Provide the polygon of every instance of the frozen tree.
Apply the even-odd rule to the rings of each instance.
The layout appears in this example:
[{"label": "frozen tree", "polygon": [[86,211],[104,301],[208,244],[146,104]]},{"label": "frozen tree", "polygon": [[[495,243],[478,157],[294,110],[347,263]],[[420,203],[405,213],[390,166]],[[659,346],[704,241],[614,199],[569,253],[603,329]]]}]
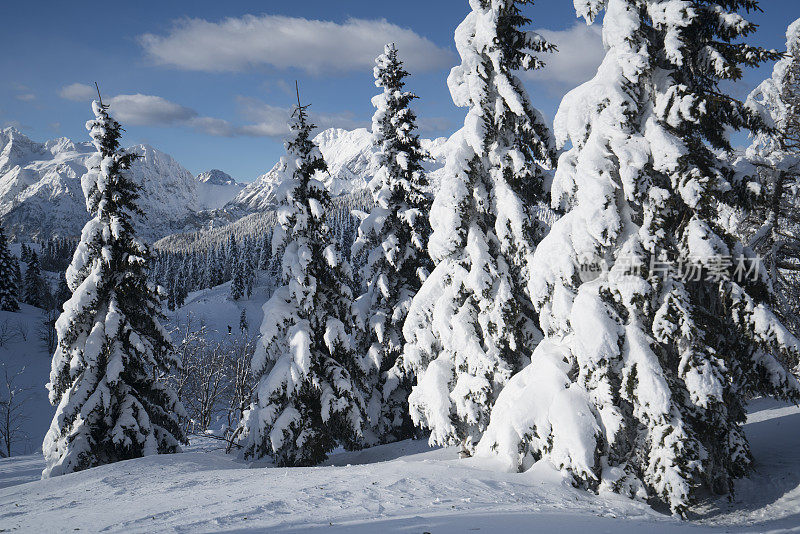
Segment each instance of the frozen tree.
[{"label": "frozen tree", "polygon": [[353,256],[363,255],[365,259],[360,278],[364,281],[365,291],[356,301],[354,307],[360,342],[359,350],[371,372],[370,389],[366,395],[368,402],[368,417],[372,432],[371,439],[382,443],[411,437],[413,427],[408,414],[409,379],[402,370],[400,359],[404,343],[402,329],[411,301],[432,268],[426,250],[430,227],[427,217],[430,207],[427,178],[421,165],[425,157],[416,130],[416,116],[408,106],[417,96],[404,90],[406,73],[395,45],[387,45],[383,54],[377,58],[374,73],[377,86],[384,90],[371,101],[376,108],[372,127],[380,169],[369,185],[376,205],[361,223],[352,251]]},{"label": "frozen tree", "polygon": [[326,164],[311,136],[314,126],[309,123],[306,108],[299,105],[294,111],[286,156],[282,159],[283,175],[277,192],[278,222],[273,239],[273,251],[284,249],[280,285],[265,306],[260,340],[250,366],[257,382],[251,405],[240,422],[239,441],[246,457],[271,457],[277,465],[313,465],[322,461],[337,444],[353,448],[361,441],[364,413],[362,369],[355,358],[348,326],[352,301],[349,265],[341,260],[333,242],[333,236],[325,218],[330,206],[329,194],[316,174],[326,171]]},{"label": "frozen tree", "polygon": [[228,362],[228,349],[223,342],[211,340],[205,331],[206,336],[199,336],[179,349],[183,357],[178,380],[180,398],[186,409],[189,416],[189,427],[192,432],[205,432],[223,416],[225,408],[224,402],[227,397],[227,391],[232,379]]},{"label": "frozen tree", "polygon": [[59,278],[58,286],[56,292],[54,296],[55,300],[55,305],[56,309],[61,310],[63,305],[66,301],[70,299],[72,294],[67,283],[65,273],[63,273]]},{"label": "frozen tree", "polygon": [[170,377],[172,384],[188,413],[187,428],[194,432],[204,432],[210,428],[218,429],[221,425],[228,437],[238,422],[251,397],[252,389],[252,376],[249,371],[249,361],[252,356],[255,343],[249,336],[218,336],[219,332],[210,331],[204,323],[196,323],[190,313],[172,336],[180,340],[176,345],[182,364],[181,368]]},{"label": "frozen tree", "polygon": [[249,365],[256,348],[256,339],[245,334],[232,339],[227,352],[230,381],[227,390],[227,428],[226,437],[229,441],[228,452],[236,442],[237,425],[241,420],[245,411],[248,407],[253,394],[254,382]]},{"label": "frozen tree", "polygon": [[44,342],[47,347],[49,353],[53,353],[56,348],[58,340],[55,324],[65,302],[71,298],[72,294],[66,282],[66,277],[63,273],[59,278],[59,282],[55,293],[48,292],[48,297],[47,301],[39,328],[39,339]]},{"label": "frozen tree", "polygon": [[18,289],[16,285],[16,269],[18,269],[18,263],[15,257],[11,254],[5,234],[1,224],[0,227],[0,310],[7,311],[19,311],[19,303],[17,297],[18,293]]},{"label": "frozen tree", "polygon": [[242,268],[245,294],[248,299],[252,296],[256,281],[256,276],[255,262],[249,256],[242,261]]},{"label": "frozen tree", "polygon": [[152,454],[177,452],[185,438],[180,422],[185,412],[175,392],[163,378],[178,364],[169,336],[160,323],[161,307],[156,288],[148,282],[146,272],[149,250],[136,239],[131,217],[139,211],[136,204],[138,186],[126,175],[135,156],[120,149],[121,126],[106,112],[109,107],[96,100],[92,106],[95,118],[86,124],[97,152],[91,162],[90,171],[80,180],[92,219],[83,227],[82,236],[66,274],[72,296],[63,306],[63,312],[56,322],[58,345],[53,357],[49,384],[50,400],[57,410],[43,444],[46,467],[42,476],[47,477],[81,470],[103,464]]},{"label": "frozen tree", "polygon": [[448,83],[455,104],[469,109],[458,145],[448,157],[440,189],[434,201],[430,218],[433,229],[428,250],[436,266],[413,300],[404,328],[404,364],[417,378],[409,403],[414,422],[431,430],[431,444],[462,443],[464,455],[471,452],[489,422],[491,406],[510,377],[525,366],[540,335],[535,314],[527,290],[533,252],[545,229],[533,211],[544,199],[544,171],[552,165],[555,156],[553,139],[540,113],[533,106],[515,71],[542,67],[535,54],[553,50],[539,35],[522,29],[529,21],[520,13],[520,6],[529,2],[510,0],[470,0],[471,12],[456,31],[455,40],[462,62],[450,72]]},{"label": "frozen tree", "polygon": [[[759,178],[749,184],[756,194],[759,202],[746,219],[749,243],[766,262],[767,271],[774,286],[773,298],[776,312],[796,336],[800,331],[800,217],[799,213],[800,205],[800,18],[789,26],[787,33],[787,54],[775,65],[772,76],[763,82],[749,97],[748,104],[760,112],[771,129],[757,134],[741,163],[745,169]],[[756,166],[755,172],[746,167]]]},{"label": "frozen tree", "polygon": [[746,188],[720,154],[732,151],[726,132],[730,129],[760,129],[758,117],[721,90],[722,81],[740,79],[743,66],[754,66],[777,55],[741,42],[756,28],[736,11],[758,7],[751,1],[576,0],[577,12],[590,20],[605,9],[603,35],[607,54],[594,79],[567,94],[554,121],[558,143],[572,146],[561,155],[552,187],[552,205],[567,211],[535,251],[529,288],[546,338],[534,351],[531,364],[512,379],[497,399],[490,424],[478,448],[479,455],[499,455],[512,469],[523,469],[545,458],[583,488],[609,490],[666,503],[674,513],[685,515],[701,488],[725,492],[752,467],[752,457],[743,431],[746,401],[756,394],[800,401],[799,383],[777,358],[797,362],[800,344],[778,320],[768,304],[770,286],[752,251],[737,240],[727,222],[736,205],[747,200]]}]

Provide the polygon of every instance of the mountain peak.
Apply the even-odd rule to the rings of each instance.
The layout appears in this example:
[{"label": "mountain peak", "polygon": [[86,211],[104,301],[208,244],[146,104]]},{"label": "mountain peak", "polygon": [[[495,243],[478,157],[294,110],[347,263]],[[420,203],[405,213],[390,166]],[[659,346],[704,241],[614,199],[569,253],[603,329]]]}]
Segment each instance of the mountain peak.
[{"label": "mountain peak", "polygon": [[199,182],[214,185],[237,185],[236,180],[226,173],[218,169],[212,169],[198,175],[196,178]]}]

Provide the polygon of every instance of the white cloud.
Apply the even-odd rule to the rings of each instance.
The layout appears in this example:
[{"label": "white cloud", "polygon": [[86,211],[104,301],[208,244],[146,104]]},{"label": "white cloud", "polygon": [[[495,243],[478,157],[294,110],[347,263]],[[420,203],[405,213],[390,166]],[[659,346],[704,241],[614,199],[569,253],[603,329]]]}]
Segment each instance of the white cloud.
[{"label": "white cloud", "polygon": [[529,80],[551,84],[561,89],[571,89],[592,78],[596,72],[605,55],[600,28],[578,22],[566,30],[555,30],[541,29],[537,30],[547,41],[558,46],[558,52],[551,54],[544,54],[540,57],[545,61],[546,67],[539,70],[526,72],[523,77]]},{"label": "white cloud", "polygon": [[[243,97],[238,97],[239,112],[243,117],[247,117],[254,122],[237,128],[237,135],[283,138],[290,132],[288,124],[292,110],[288,108],[284,108],[267,104],[255,98]],[[311,108],[309,120],[320,129],[335,127],[349,129],[366,126],[366,121],[357,121],[352,114],[347,112],[334,114],[316,113]]]},{"label": "white cloud", "polygon": [[454,59],[452,53],[409,29],[402,28],[385,20],[349,19],[342,24],[333,22],[271,15],[247,15],[240,18],[228,18],[218,22],[211,22],[201,19],[185,19],[177,22],[167,35],[144,34],[138,38],[145,51],[156,63],[188,70],[219,72],[241,71],[251,67],[269,65],[279,68],[297,68],[314,74],[371,69],[377,56],[387,42],[395,42],[410,72],[436,70],[451,65]]},{"label": "white cloud", "polygon": [[269,105],[255,98],[243,97],[239,96],[237,100],[240,115],[249,119],[253,123],[239,127],[238,135],[246,135],[258,137],[283,137],[289,133],[288,123],[290,111],[286,108]]},{"label": "white cloud", "polygon": [[[104,103],[108,104],[114,117],[122,123],[141,126],[165,126],[187,124],[192,121],[204,119],[193,109],[177,104],[158,96],[140,94],[123,94],[104,99]],[[75,83],[64,87],[58,92],[62,98],[78,101],[91,101],[97,97],[97,92],[94,86],[86,84]]]},{"label": "white cloud", "polygon": [[423,135],[427,133],[438,134],[450,134],[454,129],[452,121],[445,117],[429,117],[423,116],[418,118],[417,122],[419,130]]},{"label": "white cloud", "polygon": [[88,84],[74,83],[63,87],[59,92],[59,94],[62,98],[75,101],[84,101],[84,102],[92,100],[95,95],[96,97],[96,88]]},{"label": "white cloud", "polygon": [[[132,95],[119,95],[102,100],[109,105],[112,115],[124,125],[190,128],[198,132],[217,137],[270,137],[282,140],[289,132],[289,121],[291,109],[271,105],[254,98],[240,96],[236,98],[239,115],[247,120],[248,124],[237,124],[225,119],[202,116],[196,110],[154,95],[145,95],[137,93]],[[365,121],[357,121],[351,113],[312,113],[310,120],[320,128],[354,128],[367,125]],[[89,94],[88,89],[95,89],[89,85],[74,84],[63,87],[60,96],[74,100],[91,99],[96,93]]]},{"label": "white cloud", "polygon": [[112,98],[107,102],[116,119],[125,124],[153,126],[183,124],[196,117],[198,113],[193,109],[176,104],[158,96],[137,94],[119,95]]},{"label": "white cloud", "polygon": [[[109,104],[111,114],[124,125],[164,127],[185,127],[211,136],[224,137],[269,137],[283,139],[289,132],[288,122],[290,117],[291,109],[271,105],[254,98],[237,96],[238,114],[247,119],[248,124],[236,124],[224,119],[205,116],[201,116],[196,110],[170,101],[160,96],[137,94],[115,96],[103,101]],[[326,114],[311,113],[311,121],[322,129],[331,127],[350,128],[365,126],[367,122],[355,120],[351,113]]]},{"label": "white cloud", "polygon": [[213,136],[220,137],[235,137],[239,135],[236,126],[224,119],[208,117],[195,117],[187,120],[186,125],[202,133]]},{"label": "white cloud", "polygon": [[16,95],[16,99],[22,101],[26,102],[30,102],[36,99],[36,98],[35,94],[31,93],[22,93],[24,94],[20,94]]},{"label": "white cloud", "polygon": [[30,126],[19,121],[14,119],[10,119],[12,120],[7,120],[2,123],[2,128],[12,128],[23,131],[26,130],[30,130]]}]

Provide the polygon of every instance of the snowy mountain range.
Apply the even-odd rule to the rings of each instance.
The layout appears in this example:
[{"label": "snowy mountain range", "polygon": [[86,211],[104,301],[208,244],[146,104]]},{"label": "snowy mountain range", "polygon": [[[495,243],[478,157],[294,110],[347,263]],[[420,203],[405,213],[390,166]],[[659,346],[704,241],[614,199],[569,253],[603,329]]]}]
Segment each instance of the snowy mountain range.
[{"label": "snowy mountain range", "polygon": [[[371,132],[363,128],[350,131],[333,128],[320,132],[313,140],[318,145],[328,166],[328,173],[320,178],[334,197],[358,192],[366,187],[368,183],[375,175],[378,169],[374,156],[376,151]],[[228,204],[227,208],[251,213],[272,207],[275,191],[281,176],[283,165],[279,160],[270,171],[260,176],[245,188]],[[435,176],[444,164],[444,155],[449,141],[446,137],[433,140],[423,140],[422,145],[432,156],[426,167],[428,171]]]},{"label": "snowy mountain range", "polygon": [[[32,140],[14,128],[0,129],[0,218],[10,236],[27,238],[56,236],[78,237],[88,217],[79,178],[87,171],[87,159],[95,152],[90,143],[77,143],[64,137],[41,143]],[[142,188],[139,203],[145,215],[138,223],[139,233],[145,240],[154,241],[171,234],[196,231],[212,224],[216,226],[228,224],[242,217],[271,207],[277,180],[280,176],[281,162],[249,184],[242,184],[224,172],[216,169],[194,176],[169,155],[147,145],[135,145],[128,149],[138,155],[132,169],[132,177]],[[334,197],[361,192],[377,171],[371,133],[365,129],[352,130],[329,129],[319,133],[315,138],[329,166],[329,172],[322,179]],[[428,168],[435,183],[437,171],[442,168],[448,139],[440,138],[422,142],[431,155]]]},{"label": "snowy mountain range", "polygon": [[[11,236],[57,236],[78,237],[88,217],[79,178],[87,172],[87,160],[95,152],[90,143],[76,143],[64,137],[42,143],[34,142],[16,129],[7,128],[0,131],[0,217]],[[155,239],[195,224],[199,213],[220,208],[244,187],[231,179],[222,182],[219,175],[195,177],[170,156],[148,145],[136,145],[128,149],[138,156],[132,168],[132,177],[142,188],[139,203],[146,215],[138,222],[140,234],[146,239]]]}]

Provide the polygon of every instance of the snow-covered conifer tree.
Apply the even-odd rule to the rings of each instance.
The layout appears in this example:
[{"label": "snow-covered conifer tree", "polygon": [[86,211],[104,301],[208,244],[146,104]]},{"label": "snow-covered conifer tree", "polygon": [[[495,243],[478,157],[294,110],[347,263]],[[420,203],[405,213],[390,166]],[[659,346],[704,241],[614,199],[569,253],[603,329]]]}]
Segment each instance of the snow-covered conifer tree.
[{"label": "snow-covered conifer tree", "polygon": [[185,438],[180,421],[186,414],[176,394],[163,377],[178,364],[167,331],[160,325],[161,307],[156,289],[147,279],[148,249],[136,239],[131,217],[136,212],[137,187],[127,175],[134,157],[120,148],[121,127],[108,113],[107,106],[96,100],[92,106],[95,118],[86,125],[97,151],[89,171],[81,181],[91,219],[86,225],[66,276],[72,294],[56,323],[58,345],[53,358],[49,385],[50,401],[58,408],[42,445],[46,463],[43,477],[59,475],[113,462],[152,454],[177,452]]},{"label": "snow-covered conifer tree", "polygon": [[16,298],[17,302],[23,301],[23,280],[21,272],[20,262],[16,261],[13,265],[13,275],[14,283],[16,290]]},{"label": "snow-covered conifer tree", "polygon": [[762,257],[775,289],[773,293],[775,310],[796,336],[800,330],[800,34],[800,18],[789,26],[787,33],[787,55],[776,63],[771,77],[764,81],[749,97],[748,104],[761,112],[771,129],[757,134],[741,163],[757,166],[755,174],[759,179],[748,184],[757,191],[758,204],[747,219],[749,244]]},{"label": "snow-covered conifer tree", "polygon": [[256,282],[256,276],[255,261],[249,256],[241,260],[243,261],[242,268],[244,284],[244,294],[249,299],[252,295]]},{"label": "snow-covered conifer tree", "polygon": [[287,155],[282,159],[283,175],[276,197],[278,221],[272,243],[274,251],[283,250],[282,272],[279,286],[264,307],[261,337],[251,363],[251,369],[257,381],[251,405],[242,418],[239,429],[239,439],[246,457],[271,457],[279,466],[317,465],[338,444],[355,448],[361,440],[364,415],[363,386],[360,379],[364,373],[354,354],[349,328],[352,302],[349,265],[342,261],[334,245],[332,232],[326,223],[326,213],[330,211],[330,196],[317,175],[327,169],[321,153],[312,140],[313,125],[309,122],[306,109],[298,104],[291,123],[292,133],[287,143]]},{"label": "snow-covered conifer tree", "polygon": [[64,303],[68,301],[71,297],[72,293],[66,281],[66,276],[62,274],[62,276],[60,276],[55,295],[54,294],[56,309],[61,310]]},{"label": "snow-covered conifer tree", "polygon": [[230,294],[232,300],[240,300],[244,295],[246,290],[244,277],[243,266],[243,262],[237,262],[233,269]]},{"label": "snow-covered conifer tree", "polygon": [[0,224],[0,310],[7,311],[19,311],[18,293],[18,289],[16,285],[16,276],[15,265],[18,269],[18,263],[16,258],[11,254],[3,227]]},{"label": "snow-covered conifer tree", "polygon": [[436,266],[414,299],[404,327],[405,340],[404,363],[417,378],[409,403],[414,422],[430,429],[432,444],[462,443],[467,454],[488,424],[490,412],[497,396],[510,377],[525,366],[538,338],[537,321],[526,289],[533,252],[544,230],[533,211],[544,199],[544,170],[552,165],[555,157],[553,139],[540,113],[533,106],[515,71],[542,67],[536,54],[553,49],[539,35],[521,28],[529,22],[519,7],[530,2],[511,0],[470,0],[471,12],[456,31],[455,41],[463,63],[453,69],[447,81],[455,104],[469,109],[459,143],[448,157],[440,190],[435,197],[430,218],[433,230],[428,249]]},{"label": "snow-covered conifer tree", "polygon": [[31,251],[29,257],[25,274],[23,291],[24,301],[32,306],[41,308],[44,307],[44,280],[41,271],[38,255],[35,251]]},{"label": "snow-covered conifer tree", "polygon": [[378,151],[376,156],[381,168],[369,185],[376,205],[360,225],[352,256],[363,255],[366,261],[361,271],[365,292],[357,299],[354,306],[360,342],[359,351],[371,373],[369,384],[371,391],[366,392],[372,441],[383,442],[405,439],[413,433],[413,425],[409,418],[408,399],[410,392],[410,379],[399,365],[404,343],[402,329],[411,301],[432,268],[426,249],[430,231],[428,216],[430,208],[427,179],[422,164],[425,157],[416,130],[416,117],[409,105],[416,95],[404,90],[406,73],[395,45],[386,46],[383,54],[376,59],[375,84],[384,90],[371,101],[376,109],[373,119],[372,131]]},{"label": "snow-covered conifer tree", "polygon": [[581,487],[608,489],[636,497],[660,499],[678,514],[685,514],[701,487],[726,492],[753,464],[743,427],[746,400],[759,393],[800,401],[800,385],[775,356],[797,361],[800,344],[778,320],[768,305],[769,285],[752,252],[735,239],[726,217],[745,196],[745,188],[719,153],[731,150],[726,130],[760,127],[758,117],[719,88],[721,81],[740,79],[742,66],[754,66],[776,55],[741,42],[755,27],[736,11],[757,7],[753,1],[578,0],[577,13],[591,20],[604,8],[603,40],[608,52],[594,79],[567,94],[555,119],[557,142],[572,147],[561,156],[552,188],[552,203],[567,211],[535,250],[530,288],[546,338],[534,351],[531,364],[511,380],[499,397],[477,453],[500,456],[513,468],[523,469],[544,457]]}]

